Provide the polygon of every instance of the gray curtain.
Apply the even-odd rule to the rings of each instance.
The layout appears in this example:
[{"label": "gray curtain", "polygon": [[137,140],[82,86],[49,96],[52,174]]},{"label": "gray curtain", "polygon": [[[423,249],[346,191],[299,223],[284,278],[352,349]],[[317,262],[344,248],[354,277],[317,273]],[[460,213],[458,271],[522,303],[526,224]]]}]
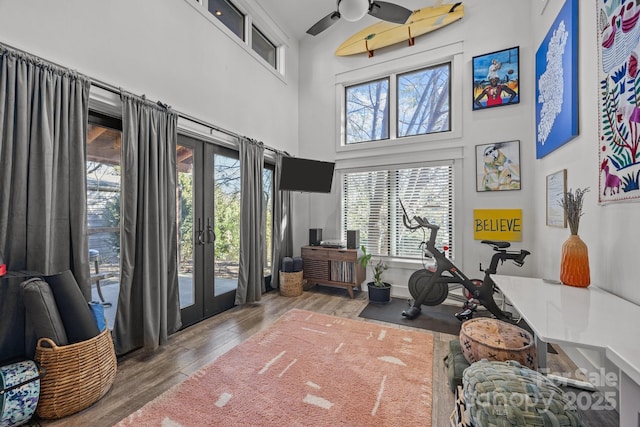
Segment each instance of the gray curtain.
[{"label": "gray curtain", "polygon": [[121,96],[123,107],[122,165],[121,248],[121,283],[114,329],[116,352],[122,354],[140,347],[150,351],[165,343],[169,335],[181,327],[177,269],[176,179],[177,114],[165,106],[157,105],[122,91]]},{"label": "gray curtain", "polygon": [[29,270],[51,275],[66,270],[72,271],[86,299],[90,300],[86,197],[86,140],[90,81],[85,77],[24,53],[20,53],[0,45],[0,249],[10,270]]},{"label": "gray curtain", "polygon": [[259,301],[265,289],[263,266],[263,256],[265,241],[265,232],[262,221],[263,213],[263,206],[262,179],[264,156],[264,145],[242,137],[239,142],[239,152],[241,175],[241,216],[239,272],[235,303],[239,305]]},{"label": "gray curtain", "polygon": [[291,207],[291,193],[288,191],[279,191],[282,166],[283,153],[277,151],[274,178],[274,198],[273,227],[272,256],[271,285],[274,289],[279,287],[279,274],[281,263],[281,259],[286,256],[293,256],[293,249]]}]

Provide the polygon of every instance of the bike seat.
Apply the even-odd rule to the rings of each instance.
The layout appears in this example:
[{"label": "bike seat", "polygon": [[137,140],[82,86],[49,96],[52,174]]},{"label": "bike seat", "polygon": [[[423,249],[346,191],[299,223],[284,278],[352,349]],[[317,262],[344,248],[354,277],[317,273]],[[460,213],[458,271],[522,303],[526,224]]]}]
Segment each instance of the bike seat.
[{"label": "bike seat", "polygon": [[502,241],[482,240],[481,243],[490,245],[491,246],[496,250],[501,249],[505,249],[511,247],[510,242]]}]

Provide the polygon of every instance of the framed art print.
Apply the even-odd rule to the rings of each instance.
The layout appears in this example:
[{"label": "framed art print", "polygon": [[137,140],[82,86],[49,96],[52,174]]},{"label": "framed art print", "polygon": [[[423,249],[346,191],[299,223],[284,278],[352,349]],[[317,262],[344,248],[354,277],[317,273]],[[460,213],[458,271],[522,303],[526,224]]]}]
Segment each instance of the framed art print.
[{"label": "framed art print", "polygon": [[566,190],[567,170],[564,169],[546,176],[546,225],[556,227],[566,228],[567,224],[566,214],[561,204],[561,200],[563,200]]},{"label": "framed art print", "polygon": [[520,155],[519,140],[502,142],[480,145],[476,145],[476,190],[479,192],[492,191],[521,190],[520,171]]},{"label": "framed art print", "polygon": [[536,158],[540,159],[566,143],[578,135],[578,0],[566,0],[566,1],[537,51],[535,60],[536,80]]},{"label": "framed art print", "polygon": [[473,57],[472,62],[473,90],[473,110],[477,110],[506,105],[519,103],[520,99],[519,94],[519,47],[512,48],[481,55]]}]

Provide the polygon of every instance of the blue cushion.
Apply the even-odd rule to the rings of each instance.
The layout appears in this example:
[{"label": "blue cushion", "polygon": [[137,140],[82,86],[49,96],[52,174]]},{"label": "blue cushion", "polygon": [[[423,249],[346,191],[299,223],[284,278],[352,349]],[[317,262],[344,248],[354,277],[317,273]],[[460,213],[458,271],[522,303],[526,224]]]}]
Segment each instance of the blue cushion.
[{"label": "blue cushion", "polygon": [[103,305],[99,302],[93,301],[89,303],[89,308],[90,308],[95,321],[98,328],[100,332],[104,331],[106,324]]}]

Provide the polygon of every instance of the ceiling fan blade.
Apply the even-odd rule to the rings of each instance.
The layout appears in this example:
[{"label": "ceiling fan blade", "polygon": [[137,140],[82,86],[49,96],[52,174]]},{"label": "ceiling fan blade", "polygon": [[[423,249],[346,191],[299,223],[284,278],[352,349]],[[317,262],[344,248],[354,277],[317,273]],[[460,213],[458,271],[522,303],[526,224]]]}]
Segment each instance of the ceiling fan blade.
[{"label": "ceiling fan blade", "polygon": [[340,12],[334,11],[323,18],[307,30],[307,33],[314,36],[325,30],[335,23],[340,17]]},{"label": "ceiling fan blade", "polygon": [[398,5],[392,3],[381,1],[372,1],[370,7],[369,14],[379,19],[399,24],[404,24],[413,12],[410,10]]}]

